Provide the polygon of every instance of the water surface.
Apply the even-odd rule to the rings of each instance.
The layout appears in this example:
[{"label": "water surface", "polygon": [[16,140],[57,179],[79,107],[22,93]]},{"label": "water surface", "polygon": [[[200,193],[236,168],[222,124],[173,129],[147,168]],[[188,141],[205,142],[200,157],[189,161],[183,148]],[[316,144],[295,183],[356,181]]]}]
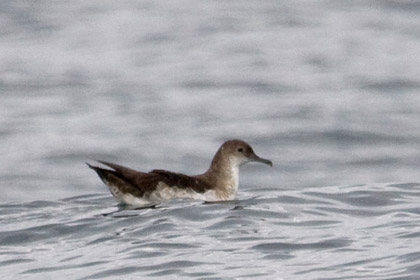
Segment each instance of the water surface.
[{"label": "water surface", "polygon": [[1,217],[0,247],[2,274],[12,278],[46,278],[67,277],[72,279],[137,278],[147,278],[242,279],[254,278],[271,279],[415,279],[419,272],[419,250],[417,244],[419,234],[420,210],[418,202],[420,184],[409,184],[308,188],[304,191],[288,189],[280,191],[276,189],[254,189],[243,192],[239,200],[222,203],[203,203],[195,201],[173,201],[150,209],[132,210],[114,206],[108,195],[96,194],[73,197],[57,201],[36,201],[28,203],[10,203],[1,205]]}]

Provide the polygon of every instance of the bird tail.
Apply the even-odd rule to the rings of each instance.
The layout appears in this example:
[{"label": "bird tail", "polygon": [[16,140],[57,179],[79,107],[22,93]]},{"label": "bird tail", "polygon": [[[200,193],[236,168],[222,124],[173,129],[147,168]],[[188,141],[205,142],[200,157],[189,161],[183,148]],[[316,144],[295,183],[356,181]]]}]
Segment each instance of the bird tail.
[{"label": "bird tail", "polygon": [[87,166],[96,172],[102,181],[106,184],[109,182],[110,177],[115,176],[117,175],[115,171],[107,169],[102,168],[100,167],[94,166],[86,162]]}]

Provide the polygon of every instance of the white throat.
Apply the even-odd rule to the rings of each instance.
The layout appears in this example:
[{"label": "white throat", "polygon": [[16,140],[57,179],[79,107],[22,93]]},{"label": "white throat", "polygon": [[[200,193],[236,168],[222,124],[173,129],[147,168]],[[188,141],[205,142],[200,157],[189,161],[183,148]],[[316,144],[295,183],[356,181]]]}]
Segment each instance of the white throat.
[{"label": "white throat", "polygon": [[227,195],[228,195],[227,199],[230,200],[234,199],[236,195],[238,189],[239,183],[239,168],[244,162],[236,157],[232,157],[229,162],[230,164],[229,169],[225,172],[228,172],[228,179],[225,186]]}]

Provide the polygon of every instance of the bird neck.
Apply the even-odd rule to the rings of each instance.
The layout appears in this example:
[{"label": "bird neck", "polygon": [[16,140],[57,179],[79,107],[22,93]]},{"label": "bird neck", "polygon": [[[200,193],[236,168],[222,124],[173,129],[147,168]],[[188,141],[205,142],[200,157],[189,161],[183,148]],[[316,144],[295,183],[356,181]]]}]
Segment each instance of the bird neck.
[{"label": "bird neck", "polygon": [[202,175],[203,179],[208,182],[211,186],[213,186],[216,193],[220,198],[222,200],[232,200],[235,196],[238,188],[239,180],[239,167],[240,165],[236,159],[236,158],[224,155],[219,151],[215,156],[212,162],[210,167],[207,172]]}]

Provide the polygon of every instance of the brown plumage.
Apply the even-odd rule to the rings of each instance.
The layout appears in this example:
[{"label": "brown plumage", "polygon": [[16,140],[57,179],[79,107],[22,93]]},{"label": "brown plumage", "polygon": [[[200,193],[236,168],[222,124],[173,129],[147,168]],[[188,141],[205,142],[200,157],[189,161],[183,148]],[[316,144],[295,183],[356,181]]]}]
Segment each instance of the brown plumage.
[{"label": "brown plumage", "polygon": [[193,176],[162,170],[153,170],[147,173],[141,172],[119,165],[102,161],[97,161],[111,168],[109,169],[88,165],[91,169],[95,170],[104,183],[109,187],[111,192],[117,200],[123,203],[141,205],[159,202],[173,197],[202,199],[210,201],[225,200],[233,199],[236,193],[238,185],[238,174],[239,166],[247,162],[252,161],[261,162],[272,166],[271,161],[258,157],[253,151],[249,144],[241,140],[228,140],[219,149],[213,159],[210,167],[205,173]]}]

